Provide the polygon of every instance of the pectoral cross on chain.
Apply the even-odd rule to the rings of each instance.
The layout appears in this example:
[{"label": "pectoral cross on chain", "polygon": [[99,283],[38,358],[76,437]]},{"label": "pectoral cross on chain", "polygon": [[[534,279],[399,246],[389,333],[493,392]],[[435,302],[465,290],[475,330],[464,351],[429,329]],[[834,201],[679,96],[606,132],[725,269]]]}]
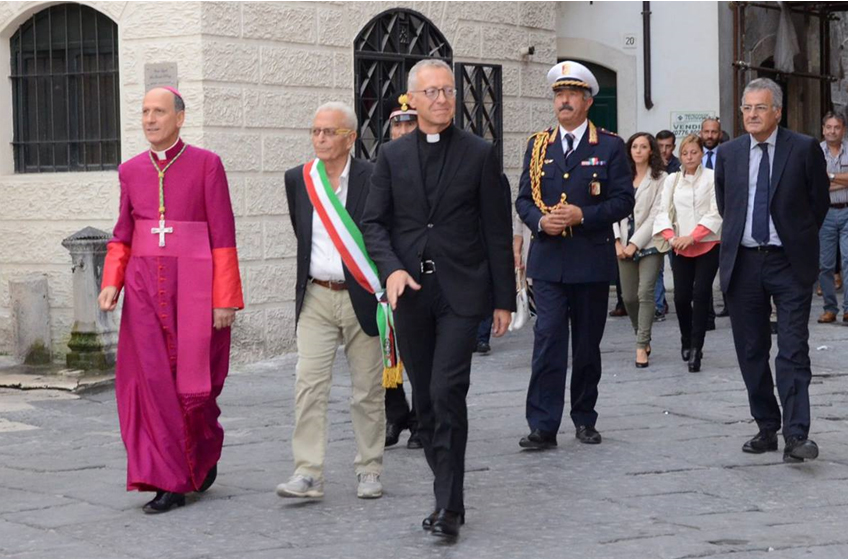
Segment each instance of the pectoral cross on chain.
[{"label": "pectoral cross on chain", "polygon": [[152,228],[151,231],[152,234],[159,234],[159,247],[165,247],[165,234],[173,233],[173,227],[165,227],[165,219],[159,219],[159,228]]}]

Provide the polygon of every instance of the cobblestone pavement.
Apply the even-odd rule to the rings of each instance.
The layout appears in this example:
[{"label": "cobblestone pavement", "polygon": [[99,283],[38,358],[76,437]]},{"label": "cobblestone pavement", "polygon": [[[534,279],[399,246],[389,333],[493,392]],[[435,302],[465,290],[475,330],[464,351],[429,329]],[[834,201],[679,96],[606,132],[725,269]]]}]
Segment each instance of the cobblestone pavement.
[{"label": "cobblestone pavement", "polygon": [[449,547],[421,531],[420,521],[432,509],[431,478],[422,453],[398,445],[386,451],[384,481],[386,492],[382,500],[358,501],[352,463],[355,451],[348,407],[350,386],[343,355],[339,354],[331,396],[326,496],[321,503],[278,499],[273,489],[292,473],[290,438],[293,422],[294,355],[239,368],[233,372],[220,401],[226,440],[217,483],[202,499],[190,496],[188,506],[160,516],[144,516],[139,508],[150,495],[124,492],[124,451],[119,437],[113,390],[80,396],[64,392],[0,390],[0,557],[499,557],[847,557],[847,329],[840,325],[811,325],[813,439],[821,446],[820,459],[800,465],[783,465],[780,452],[754,456],[741,453],[740,445],[757,431],[749,416],[745,390],[736,364],[728,319],[717,319],[718,329],[708,334],[702,373],[690,374],[678,355],[675,315],[666,321],[655,324],[651,368],[635,370],[632,332],[627,318],[609,320],[602,348],[604,367],[598,407],[604,443],[593,447],[576,442],[567,416],[556,449],[546,453],[521,452],[517,440],[526,433],[524,402],[532,344],[530,327],[494,342],[492,354],[475,358],[469,402],[470,430],[466,480],[467,522],[457,543]]}]

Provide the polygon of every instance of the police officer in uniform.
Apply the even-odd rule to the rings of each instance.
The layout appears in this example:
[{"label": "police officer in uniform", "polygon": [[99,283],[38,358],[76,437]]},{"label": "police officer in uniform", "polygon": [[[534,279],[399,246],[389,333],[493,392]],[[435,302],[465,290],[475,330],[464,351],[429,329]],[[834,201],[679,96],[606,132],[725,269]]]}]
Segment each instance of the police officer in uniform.
[{"label": "police officer in uniform", "polygon": [[[403,384],[399,384],[395,387],[386,387],[385,394],[385,402],[386,424],[385,447],[389,447],[398,443],[401,433],[406,429],[410,429],[410,436],[407,442],[407,449],[421,449],[423,445],[417,431],[417,422],[414,401],[411,396],[412,408],[407,402]],[[408,96],[404,93],[396,100],[390,100],[387,104],[389,115],[390,139],[393,141],[417,129],[417,111],[408,105]]]},{"label": "police officer in uniform", "polygon": [[533,233],[527,265],[527,276],[533,279],[537,314],[531,376],[526,405],[526,416],[531,432],[519,442],[525,449],[547,449],[555,446],[563,412],[569,350],[570,325],[572,349],[571,417],[576,429],[576,436],[583,444],[601,443],[601,436],[595,427],[597,418],[595,408],[601,371],[600,343],[604,332],[610,283],[616,278],[616,263],[612,224],[628,216],[634,208],[634,193],[624,143],[618,136],[595,126],[586,116],[600,87],[589,69],[576,62],[564,61],[551,68],[547,77],[554,94],[554,109],[559,125],[530,136],[524,161],[516,207],[519,216]]}]

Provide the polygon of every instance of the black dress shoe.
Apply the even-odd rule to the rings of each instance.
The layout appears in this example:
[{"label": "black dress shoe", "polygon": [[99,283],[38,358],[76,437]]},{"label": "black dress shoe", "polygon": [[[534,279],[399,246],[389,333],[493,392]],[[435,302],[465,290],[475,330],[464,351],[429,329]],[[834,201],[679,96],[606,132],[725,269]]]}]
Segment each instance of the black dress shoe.
[{"label": "black dress shoe", "polygon": [[702,350],[697,348],[692,348],[689,353],[688,368],[689,372],[695,373],[700,371],[702,358],[703,357]]},{"label": "black dress shoe", "polygon": [[783,456],[784,463],[799,463],[808,460],[816,459],[819,453],[817,443],[802,436],[792,436],[786,440]]},{"label": "black dress shoe", "polygon": [[386,423],[385,440],[385,447],[389,447],[394,445],[398,443],[401,433],[403,429],[399,424],[393,423]]},{"label": "black dress shoe", "polygon": [[592,426],[579,425],[576,429],[576,438],[579,439],[582,443],[589,444],[600,444],[602,440],[600,433]]},{"label": "black dress shoe", "polygon": [[204,481],[198,490],[198,492],[204,492],[210,488],[216,480],[217,476],[217,464],[211,468],[206,477]]},{"label": "black dress shoe", "polygon": [[489,343],[480,341],[476,345],[475,353],[483,355],[488,355],[491,351],[491,347]]},{"label": "black dress shoe", "polygon": [[412,432],[408,440],[406,445],[408,449],[423,449],[423,443],[420,437],[417,432]]},{"label": "black dress shoe", "polygon": [[173,507],[180,507],[185,505],[185,494],[159,491],[154,499],[144,505],[143,508],[144,513],[149,514],[155,514],[168,512]]},{"label": "black dress shoe", "polygon": [[706,331],[712,331],[716,330],[715,320],[709,320],[706,325]]},{"label": "black dress shoe", "polygon": [[[440,511],[445,511],[443,510],[434,510],[431,514],[422,521],[422,528],[427,531],[431,531]],[[460,514],[460,525],[464,525],[464,514]]]},{"label": "black dress shoe", "polygon": [[723,308],[723,309],[716,313],[716,317],[728,317],[729,315],[729,311],[727,306]]},{"label": "black dress shoe", "polygon": [[534,429],[529,435],[522,438],[519,443],[520,447],[527,449],[535,449],[539,450],[552,448],[557,446],[556,435],[547,433],[537,429]]},{"label": "black dress shoe", "polygon": [[777,451],[778,447],[777,436],[775,431],[764,430],[760,430],[756,436],[743,444],[742,451],[748,453],[759,454],[770,451]]},{"label": "black dress shoe", "polygon": [[431,533],[435,536],[452,539],[459,536],[460,527],[464,522],[464,516],[462,513],[454,512],[444,509],[437,511],[437,515],[433,522],[431,529]]},{"label": "black dress shoe", "polygon": [[682,360],[686,362],[690,361],[691,349],[691,344],[682,340],[681,353]]}]

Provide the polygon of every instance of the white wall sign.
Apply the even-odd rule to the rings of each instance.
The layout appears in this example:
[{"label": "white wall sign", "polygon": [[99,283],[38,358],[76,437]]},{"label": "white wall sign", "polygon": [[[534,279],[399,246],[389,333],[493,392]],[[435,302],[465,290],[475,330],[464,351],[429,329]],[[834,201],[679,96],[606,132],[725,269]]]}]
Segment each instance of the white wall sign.
[{"label": "white wall sign", "polygon": [[145,81],[145,92],[155,87],[166,86],[177,88],[178,84],[178,76],[177,63],[169,63],[153,63],[144,65]]},{"label": "white wall sign", "polygon": [[637,35],[633,33],[626,33],[622,35],[622,49],[637,49]]},{"label": "white wall sign", "polygon": [[670,113],[670,129],[679,139],[691,133],[699,133],[701,129],[701,125],[704,120],[709,117],[715,117],[716,111],[686,111],[678,112],[674,111]]}]

